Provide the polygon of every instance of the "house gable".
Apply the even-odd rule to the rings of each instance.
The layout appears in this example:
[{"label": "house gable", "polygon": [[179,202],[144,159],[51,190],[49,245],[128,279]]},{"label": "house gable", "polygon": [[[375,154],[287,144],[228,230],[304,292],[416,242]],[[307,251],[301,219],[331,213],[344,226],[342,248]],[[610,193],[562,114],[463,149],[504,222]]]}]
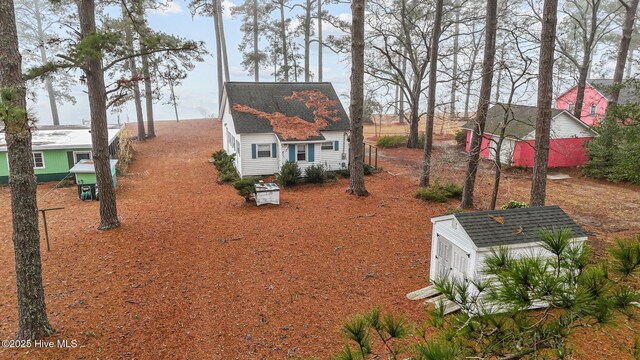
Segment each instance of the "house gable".
[{"label": "house gable", "polygon": [[[557,113],[552,119],[551,124],[550,135],[551,139],[587,138],[591,138],[597,135],[596,132],[583,122],[579,120],[567,111],[562,111]],[[531,140],[535,139],[535,128],[534,130],[521,139],[523,140]]]}]

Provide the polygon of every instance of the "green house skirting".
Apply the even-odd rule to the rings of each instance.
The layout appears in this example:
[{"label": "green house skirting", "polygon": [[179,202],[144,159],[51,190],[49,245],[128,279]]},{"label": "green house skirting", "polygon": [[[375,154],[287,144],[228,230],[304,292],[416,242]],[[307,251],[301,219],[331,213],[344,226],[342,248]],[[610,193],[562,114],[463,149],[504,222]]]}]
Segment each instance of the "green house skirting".
[{"label": "green house skirting", "polygon": [[[43,183],[63,180],[70,173],[55,173],[53,174],[37,174],[36,177],[38,183]],[[0,184],[8,184],[9,178],[8,176],[0,176]]]}]

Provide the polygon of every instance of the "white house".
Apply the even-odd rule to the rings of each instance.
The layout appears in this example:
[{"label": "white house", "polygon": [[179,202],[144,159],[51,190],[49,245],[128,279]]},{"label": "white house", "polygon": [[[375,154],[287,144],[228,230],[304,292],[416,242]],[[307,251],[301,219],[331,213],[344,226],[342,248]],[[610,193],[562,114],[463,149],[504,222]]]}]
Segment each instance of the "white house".
[{"label": "white house", "polygon": [[227,82],[224,87],[220,113],[222,124],[224,150],[229,154],[236,154],[235,165],[240,177],[276,174],[287,161],[297,162],[302,171],[313,164],[322,165],[329,170],[347,169],[348,165],[348,155],[349,119],[331,83],[309,83]]},{"label": "white house", "polygon": [[[583,229],[578,225],[558,206],[539,207],[457,213],[432,218],[432,231],[429,278],[432,284],[443,277],[454,277],[458,280],[473,280],[482,277],[486,259],[495,248],[506,247],[513,256],[541,256],[552,255],[542,247],[540,236],[541,229],[555,229],[570,228],[574,234],[573,244],[579,244],[587,240],[587,236]],[[429,301],[438,304],[440,292],[433,285],[407,294],[408,298],[414,300],[433,298]],[[447,313],[458,309],[457,305],[450,302],[445,303]],[[477,294],[477,289],[471,285],[469,291]]]}]

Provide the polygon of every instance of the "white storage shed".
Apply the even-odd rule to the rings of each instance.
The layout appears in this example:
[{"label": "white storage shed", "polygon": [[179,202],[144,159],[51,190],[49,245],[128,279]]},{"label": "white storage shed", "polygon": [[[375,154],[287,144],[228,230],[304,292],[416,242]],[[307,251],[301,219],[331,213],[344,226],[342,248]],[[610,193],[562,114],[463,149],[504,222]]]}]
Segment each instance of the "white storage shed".
[{"label": "white storage shed", "polygon": [[433,224],[430,263],[430,282],[442,276],[455,276],[461,279],[472,279],[484,268],[484,259],[490,254],[492,249],[503,246],[511,250],[516,255],[543,254],[547,251],[540,244],[540,230],[545,229],[555,229],[568,228],[573,231],[574,236],[573,240],[577,243],[587,240],[587,233],[577,224],[558,206],[539,207],[469,212],[465,212],[431,218]]}]

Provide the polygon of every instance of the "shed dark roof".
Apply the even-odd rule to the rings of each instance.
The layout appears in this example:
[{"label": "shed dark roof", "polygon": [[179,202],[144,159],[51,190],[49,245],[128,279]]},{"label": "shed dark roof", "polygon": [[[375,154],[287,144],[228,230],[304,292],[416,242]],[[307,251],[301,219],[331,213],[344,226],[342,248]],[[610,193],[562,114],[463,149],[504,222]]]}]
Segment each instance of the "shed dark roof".
[{"label": "shed dark roof", "polygon": [[[530,133],[535,130],[537,115],[537,107],[533,106],[512,104],[510,106],[499,103],[489,108],[485,125],[485,129],[484,133],[489,134],[500,134],[502,124],[505,119],[505,113],[507,116],[507,126],[505,134],[506,138],[514,138],[519,139],[523,138]],[[471,119],[462,127],[473,131],[475,124],[475,119]],[[564,110],[552,109],[552,117],[555,117]]]},{"label": "shed dark roof", "polygon": [[[534,243],[540,241],[539,233],[543,229],[555,229],[568,228],[572,230],[575,237],[586,237],[584,230],[577,224],[558,206],[550,206],[499,210],[494,210],[458,213],[454,215],[457,220],[478,248],[518,244]],[[494,220],[501,217],[504,224]]]},{"label": "shed dark roof", "polygon": [[[311,106],[305,105],[303,101],[289,98],[293,95],[314,92],[323,96],[331,103],[331,110],[335,112],[335,116],[330,117],[324,116],[328,124],[319,131],[348,131],[350,127],[349,119],[331,83],[326,82],[320,83],[308,83],[228,82],[225,85],[226,96],[230,106],[236,133],[274,133],[274,127],[268,119],[246,111],[239,111],[233,107],[237,105],[250,108],[269,115],[279,113],[287,117],[295,117],[314,125],[319,115],[314,113],[318,109]],[[321,140],[321,135],[307,136],[300,138],[294,138],[277,134],[281,140]]]},{"label": "shed dark roof", "polygon": [[[622,87],[620,91],[618,103],[621,104],[637,103],[640,102],[640,98],[639,94],[640,90],[636,83],[626,83],[624,87]],[[608,99],[610,98],[611,92],[611,88],[613,84],[613,79],[591,79],[586,81],[591,85]]]}]

